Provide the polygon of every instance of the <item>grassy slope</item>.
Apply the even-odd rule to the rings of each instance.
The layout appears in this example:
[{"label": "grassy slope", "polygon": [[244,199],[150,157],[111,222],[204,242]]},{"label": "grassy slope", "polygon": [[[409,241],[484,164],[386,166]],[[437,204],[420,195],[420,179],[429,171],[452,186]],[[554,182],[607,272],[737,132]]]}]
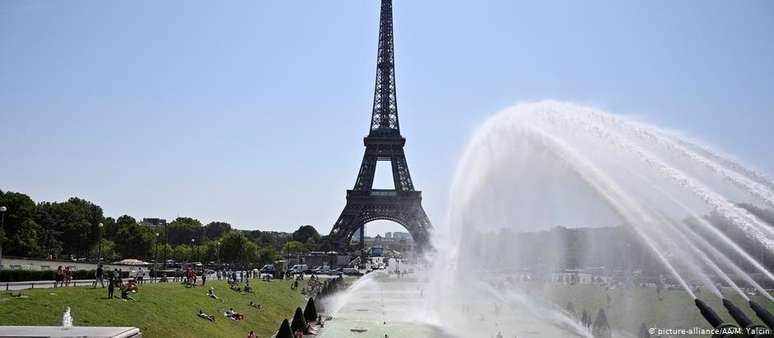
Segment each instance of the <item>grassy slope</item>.
[{"label": "grassy slope", "polygon": [[[649,327],[672,328],[709,327],[694,305],[693,301],[686,292],[679,290],[663,291],[663,300],[658,300],[656,289],[650,288],[617,289],[610,291],[611,299],[611,305],[607,306],[607,298],[603,288],[589,285],[557,286],[553,285],[553,288],[542,290],[545,296],[564,307],[568,302],[572,302],[578,317],[584,309],[594,318],[600,308],[605,310],[609,322],[612,327],[630,332],[637,332],[643,322]],[[719,299],[706,290],[697,296],[709,304],[727,323],[735,323],[722,306]],[[748,317],[757,323],[762,324],[748,306],[746,301],[728,288],[723,291],[731,301],[747,313]],[[774,313],[774,303],[759,295],[751,298]],[[533,286],[533,291],[538,291],[539,287]]]},{"label": "grassy slope", "polygon": [[[176,283],[146,285],[142,286],[140,292],[132,295],[138,301],[107,300],[107,289],[75,288],[38,289],[22,291],[30,298],[9,298],[4,291],[0,296],[0,324],[5,325],[61,325],[62,315],[66,307],[70,306],[75,326],[131,326],[140,328],[147,337],[231,337],[246,336],[251,329],[260,337],[269,337],[274,334],[283,318],[291,318],[297,306],[305,306],[305,300],[299,291],[290,290],[290,281],[251,282],[257,292],[249,295],[242,295],[230,290],[224,281],[207,281],[207,287],[185,288]],[[246,321],[233,321],[223,317],[223,312],[233,307],[235,311],[246,314]],[[214,323],[197,317],[198,309],[217,317]],[[210,286],[215,287],[219,300],[212,299],[204,295]],[[247,305],[251,300],[262,305],[262,310],[257,310]]]}]

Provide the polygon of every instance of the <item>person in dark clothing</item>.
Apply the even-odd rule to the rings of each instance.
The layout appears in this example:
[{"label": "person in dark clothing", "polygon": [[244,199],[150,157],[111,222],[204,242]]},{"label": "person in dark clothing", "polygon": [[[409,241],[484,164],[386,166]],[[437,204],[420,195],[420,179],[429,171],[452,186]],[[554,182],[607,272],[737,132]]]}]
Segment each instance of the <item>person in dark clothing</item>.
[{"label": "person in dark clothing", "polygon": [[121,290],[121,299],[134,301],[135,299],[130,296],[129,297],[130,288],[128,287],[122,287]]},{"label": "person in dark clothing", "polygon": [[98,281],[104,289],[105,286],[104,283],[104,271],[102,265],[103,264],[99,264],[96,270],[95,276],[95,280],[92,288],[96,288],[97,284]]},{"label": "person in dark clothing", "polygon": [[113,297],[114,290],[115,286],[115,278],[111,278],[109,279],[108,290],[108,299],[112,299]]},{"label": "person in dark clothing", "polygon": [[202,284],[200,285],[204,286],[206,281],[207,275],[206,277],[206,272],[205,270],[202,274]]}]

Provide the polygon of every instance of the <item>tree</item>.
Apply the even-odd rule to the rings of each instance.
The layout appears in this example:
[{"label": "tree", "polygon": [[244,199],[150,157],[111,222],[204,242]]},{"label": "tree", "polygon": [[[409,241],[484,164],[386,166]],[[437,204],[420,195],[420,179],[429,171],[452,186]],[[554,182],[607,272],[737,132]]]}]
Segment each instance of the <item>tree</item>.
[{"label": "tree", "polygon": [[275,338],[293,338],[293,333],[291,330],[289,321],[286,319],[284,319],[276,335],[275,334]]},{"label": "tree", "polygon": [[283,250],[285,253],[291,255],[300,253],[306,251],[306,248],[304,244],[300,242],[296,241],[289,241],[284,245]]},{"label": "tree", "polygon": [[53,202],[38,203],[34,221],[45,229],[52,231],[47,235],[55,237],[50,239],[54,239],[61,244],[63,252],[74,255],[86,255],[92,247],[96,245],[99,234],[99,223],[103,221],[103,213],[101,207],[85,200],[74,197],[63,203]]},{"label": "tree", "polygon": [[270,247],[265,247],[258,250],[257,264],[262,265],[271,264],[275,262],[277,258],[277,255],[274,249]]},{"label": "tree", "polygon": [[180,262],[192,261],[193,251],[192,247],[188,245],[182,244],[174,247],[172,251],[171,250],[171,255],[175,261]]},{"label": "tree", "polygon": [[305,308],[303,313],[304,317],[307,321],[316,321],[318,316],[317,310],[315,304],[313,297],[310,297]]},{"label": "tree", "polygon": [[296,312],[295,310],[294,316],[291,322],[291,328],[294,333],[298,331],[306,332],[307,331],[307,327],[308,325],[303,315],[303,313],[300,307],[297,307]]},{"label": "tree", "polygon": [[169,259],[173,259],[173,254],[174,254],[172,246],[168,244],[160,244],[158,247],[158,253],[157,251],[158,260],[163,262],[164,261]]},{"label": "tree", "polygon": [[246,248],[249,242],[254,246],[256,245],[249,241],[245,235],[240,232],[229,232],[221,238],[220,252],[221,260],[227,262],[231,263],[244,262],[246,259]]},{"label": "tree", "polygon": [[211,241],[206,243],[206,244],[202,250],[202,259],[201,257],[202,262],[218,261],[219,246],[217,241]]},{"label": "tree", "polygon": [[191,239],[195,239],[196,243],[202,243],[203,237],[203,228],[201,222],[195,219],[187,217],[179,217],[167,225],[169,243],[173,245],[187,244],[191,244]]},{"label": "tree", "polygon": [[227,233],[231,231],[231,225],[227,223],[223,222],[211,222],[204,227],[204,235],[206,239],[212,241],[216,240],[220,238]]},{"label": "tree", "polygon": [[[101,256],[105,261],[110,262],[119,260],[121,258],[119,254],[116,250],[115,242],[103,238],[101,242]],[[100,249],[98,245],[97,247],[92,248],[90,255],[92,257],[98,257],[100,253]]]},{"label": "tree", "polygon": [[320,235],[314,227],[310,225],[303,225],[291,235],[293,241],[297,241],[303,243],[307,243],[310,239],[315,243],[320,241]]},{"label": "tree", "polygon": [[331,238],[328,235],[322,236],[317,244],[317,248],[316,249],[320,251],[326,251],[324,252],[335,250],[335,246],[330,239]]},{"label": "tree", "polygon": [[25,256],[37,256],[43,253],[39,244],[42,234],[42,229],[33,219],[36,207],[34,201],[28,196],[21,193],[0,191],[0,206],[6,206],[7,210],[4,215],[4,222],[2,231],[0,231],[0,241],[2,241],[3,253],[8,255]]},{"label": "tree", "polygon": [[102,234],[102,238],[105,239],[114,240],[118,231],[118,225],[116,222],[116,220],[111,217],[105,217],[102,222],[103,223]]},{"label": "tree", "polygon": [[134,218],[127,215],[123,215],[116,220],[118,227],[115,240],[116,249],[123,258],[129,258],[131,257],[141,259],[152,256],[152,251],[156,238],[155,233],[148,227],[139,225]]},{"label": "tree", "polygon": [[250,264],[254,263],[258,260],[259,250],[258,246],[254,243],[244,238],[247,240],[244,247],[244,254],[243,252],[242,262]]}]

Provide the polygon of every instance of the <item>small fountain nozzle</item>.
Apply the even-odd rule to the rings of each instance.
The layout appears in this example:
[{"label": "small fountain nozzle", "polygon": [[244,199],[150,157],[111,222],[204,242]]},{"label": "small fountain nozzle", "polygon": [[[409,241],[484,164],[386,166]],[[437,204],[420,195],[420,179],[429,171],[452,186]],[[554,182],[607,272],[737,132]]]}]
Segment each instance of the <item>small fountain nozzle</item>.
[{"label": "small fountain nozzle", "polygon": [[759,318],[763,322],[770,328],[768,329],[774,330],[774,315],[758,304],[750,299],[749,305]]},{"label": "small fountain nozzle", "polygon": [[696,298],[695,300],[695,304],[699,310],[701,314],[710,325],[714,328],[720,327],[723,323],[722,319],[718,316],[716,312],[700,299]]}]

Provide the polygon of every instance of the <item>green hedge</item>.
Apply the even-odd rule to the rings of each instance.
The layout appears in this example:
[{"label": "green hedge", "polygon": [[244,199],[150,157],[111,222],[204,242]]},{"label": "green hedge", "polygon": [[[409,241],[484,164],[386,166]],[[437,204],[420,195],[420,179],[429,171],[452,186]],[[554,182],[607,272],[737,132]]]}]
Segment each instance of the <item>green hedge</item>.
[{"label": "green hedge", "polygon": [[[52,281],[56,279],[56,270],[0,270],[0,282],[10,282],[33,281]],[[72,272],[72,280],[85,279],[93,279],[95,275],[95,270],[76,270]],[[122,278],[127,278],[129,274],[128,270],[122,272]],[[105,273],[111,273],[107,269]]]}]

